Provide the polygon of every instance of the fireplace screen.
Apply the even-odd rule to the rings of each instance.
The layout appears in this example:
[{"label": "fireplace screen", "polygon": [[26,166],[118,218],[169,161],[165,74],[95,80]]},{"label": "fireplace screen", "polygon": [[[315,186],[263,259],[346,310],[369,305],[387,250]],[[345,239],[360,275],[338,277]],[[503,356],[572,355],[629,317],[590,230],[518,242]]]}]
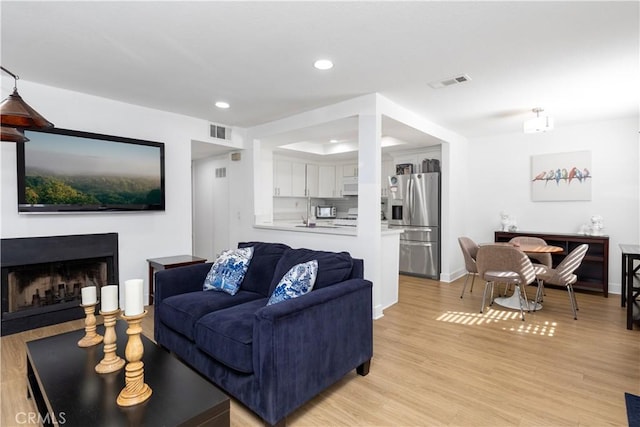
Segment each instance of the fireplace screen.
[{"label": "fireplace screen", "polygon": [[100,287],[106,285],[108,280],[107,263],[104,258],[37,264],[11,267],[8,273],[7,287],[8,305],[6,312],[10,313],[75,301],[79,304],[81,300],[81,288],[85,286],[95,286]]}]

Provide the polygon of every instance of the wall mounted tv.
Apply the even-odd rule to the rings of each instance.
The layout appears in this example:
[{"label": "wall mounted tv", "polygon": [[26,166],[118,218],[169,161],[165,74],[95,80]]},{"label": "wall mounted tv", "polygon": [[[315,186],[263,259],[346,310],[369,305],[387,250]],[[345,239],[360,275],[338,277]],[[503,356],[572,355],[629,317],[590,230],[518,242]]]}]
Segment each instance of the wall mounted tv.
[{"label": "wall mounted tv", "polygon": [[17,144],[18,212],[23,213],[148,211],[165,210],[164,164],[164,143],[54,128],[46,131],[26,131],[29,142]]}]

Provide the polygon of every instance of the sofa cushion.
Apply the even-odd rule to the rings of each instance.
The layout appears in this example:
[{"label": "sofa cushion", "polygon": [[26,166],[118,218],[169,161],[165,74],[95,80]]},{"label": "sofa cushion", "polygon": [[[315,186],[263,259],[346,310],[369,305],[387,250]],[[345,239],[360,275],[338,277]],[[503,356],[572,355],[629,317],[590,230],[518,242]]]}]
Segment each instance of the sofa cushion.
[{"label": "sofa cushion", "polygon": [[253,373],[253,360],[252,351],[254,314],[259,309],[265,306],[267,298],[257,300],[207,314],[196,323],[194,331],[194,339],[198,348],[225,365],[235,370],[246,373]]},{"label": "sofa cushion", "polygon": [[158,312],[161,322],[177,332],[192,340],[194,339],[194,335],[193,331],[196,323],[201,317],[211,312],[258,299],[264,299],[263,295],[253,292],[240,290],[237,294],[233,296],[223,292],[208,292],[202,291],[185,293],[169,297],[165,299],[161,302],[162,306]]},{"label": "sofa cushion", "polygon": [[247,247],[254,247],[254,252],[253,257],[241,286],[241,289],[259,293],[266,297],[270,295],[270,286],[276,266],[283,253],[291,247],[284,244],[263,242],[239,242],[238,248]]},{"label": "sofa cushion", "polygon": [[253,247],[246,247],[224,251],[215,261],[205,279],[203,286],[203,291],[222,291],[234,296],[239,289],[247,271],[254,252]]},{"label": "sofa cushion", "polygon": [[299,297],[309,292],[313,289],[316,280],[318,268],[318,263],[316,259],[308,262],[295,265],[287,272],[276,286],[266,305],[270,305],[290,299]]},{"label": "sofa cushion", "polygon": [[318,260],[318,271],[314,289],[319,289],[345,280],[349,277],[353,264],[353,260],[348,252],[325,252],[301,248],[299,249],[290,249],[285,252],[278,262],[271,282],[269,295],[271,295],[276,286],[288,270],[295,265],[313,260]]}]

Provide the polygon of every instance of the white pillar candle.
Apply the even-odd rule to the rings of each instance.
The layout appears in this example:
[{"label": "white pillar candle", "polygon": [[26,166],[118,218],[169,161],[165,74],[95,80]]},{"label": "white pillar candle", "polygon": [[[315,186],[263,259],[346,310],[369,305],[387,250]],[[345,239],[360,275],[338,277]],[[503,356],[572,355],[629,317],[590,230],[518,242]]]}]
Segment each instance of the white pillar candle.
[{"label": "white pillar candle", "polygon": [[126,281],[125,282],[125,316],[133,316],[138,315],[143,313],[143,279],[131,279]]},{"label": "white pillar candle", "polygon": [[118,285],[110,285],[106,286],[101,286],[101,312],[110,312],[114,311],[118,309]]},{"label": "white pillar candle", "polygon": [[81,292],[82,304],[84,305],[88,305],[95,304],[97,301],[96,286],[87,286],[82,288],[81,287]]}]

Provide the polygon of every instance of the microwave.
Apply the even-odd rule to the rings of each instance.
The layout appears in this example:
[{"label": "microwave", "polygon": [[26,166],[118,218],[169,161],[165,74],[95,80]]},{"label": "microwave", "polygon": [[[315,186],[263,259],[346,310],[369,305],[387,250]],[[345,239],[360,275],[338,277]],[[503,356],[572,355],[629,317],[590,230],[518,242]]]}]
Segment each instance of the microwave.
[{"label": "microwave", "polygon": [[345,177],[343,178],[341,194],[343,196],[354,195],[358,195],[358,176],[354,177]]},{"label": "microwave", "polygon": [[335,206],[316,206],[316,218],[319,219],[332,219],[336,218],[336,216],[337,210]]}]

